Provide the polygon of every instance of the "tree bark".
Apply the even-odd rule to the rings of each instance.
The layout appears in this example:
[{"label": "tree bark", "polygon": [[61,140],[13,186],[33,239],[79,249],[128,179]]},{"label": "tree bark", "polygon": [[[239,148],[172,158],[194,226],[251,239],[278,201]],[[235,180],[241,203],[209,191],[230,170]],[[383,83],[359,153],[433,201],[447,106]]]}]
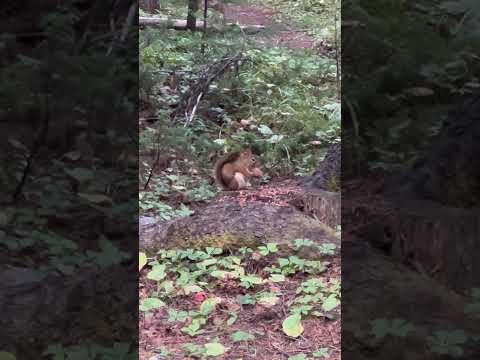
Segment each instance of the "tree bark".
[{"label": "tree bark", "polygon": [[197,23],[196,18],[196,14],[199,9],[199,0],[188,0],[188,12],[187,17],[186,28],[191,31],[195,31],[196,29]]}]

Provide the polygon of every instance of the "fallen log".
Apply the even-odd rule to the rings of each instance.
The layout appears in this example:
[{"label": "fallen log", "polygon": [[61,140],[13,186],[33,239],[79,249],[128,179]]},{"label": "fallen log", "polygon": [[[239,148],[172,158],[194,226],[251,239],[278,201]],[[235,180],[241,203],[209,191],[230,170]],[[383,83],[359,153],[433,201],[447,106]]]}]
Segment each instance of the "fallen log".
[{"label": "fallen log", "polygon": [[[139,17],[139,26],[160,27],[165,27],[170,29],[181,30],[187,30],[187,21],[180,19],[168,19],[156,17]],[[240,28],[241,30],[249,32],[253,31],[255,32],[266,28],[262,25],[241,25],[233,23],[228,23],[224,25],[228,27],[236,26]],[[196,20],[196,27],[200,32],[203,28],[203,20]],[[207,23],[207,29],[216,27],[211,23]]]},{"label": "fallen log", "polygon": [[[310,239],[317,245],[332,243],[340,247],[340,242],[331,228],[317,220],[306,215],[291,206],[278,206],[255,201],[243,205],[236,201],[229,200],[210,204],[192,216],[167,222],[141,221],[140,232],[140,248],[150,253],[156,253],[159,249],[178,248],[192,248],[219,247],[230,248],[253,247],[271,242],[277,243],[280,247],[293,245],[295,239]],[[307,249],[306,257],[318,257],[313,249]]]}]

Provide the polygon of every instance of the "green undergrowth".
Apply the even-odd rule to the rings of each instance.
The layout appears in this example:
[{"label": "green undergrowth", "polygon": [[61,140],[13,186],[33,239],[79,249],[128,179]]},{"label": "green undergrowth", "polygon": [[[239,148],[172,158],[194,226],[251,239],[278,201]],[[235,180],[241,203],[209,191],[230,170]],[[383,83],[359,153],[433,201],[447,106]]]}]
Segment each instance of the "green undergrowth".
[{"label": "green undergrowth", "polygon": [[[212,32],[205,37],[200,33],[148,28],[140,32],[140,96],[141,104],[155,109],[153,116],[159,116],[157,121],[146,125],[140,136],[140,153],[155,153],[159,150],[168,163],[156,176],[164,179],[190,177],[181,184],[177,181],[162,181],[149,188],[150,195],[145,194],[141,200],[143,211],[159,213],[164,206],[158,199],[163,198],[168,205],[173,207],[171,214],[180,209],[165,192],[184,194],[200,187],[195,201],[204,201],[214,196],[216,189],[212,184],[212,169],[214,160],[222,153],[248,146],[259,156],[265,175],[262,181],[267,182],[277,176],[309,174],[318,164],[330,143],[340,136],[340,105],[337,97],[335,60],[323,57],[314,50],[292,50],[281,47],[259,46],[237,28],[222,32]],[[244,56],[238,71],[229,71],[223,76],[214,81],[201,101],[191,122],[187,122],[183,115],[174,121],[169,117],[180,98],[199,77],[203,70],[221,58],[240,53]],[[143,186],[151,169],[151,161],[145,160],[140,174]]]},{"label": "green undergrowth", "polygon": [[[297,239],[290,256],[279,256],[276,244],[266,244],[255,249],[243,248],[233,254],[216,247],[203,250],[160,250],[156,256],[149,258],[140,252],[139,264],[145,290],[140,302],[140,309],[143,318],[165,321],[174,334],[177,330],[182,341],[182,346],[171,347],[165,346],[155,350],[166,358],[196,356],[204,358],[213,357],[212,350],[216,350],[217,355],[232,356],[232,351],[242,351],[258,341],[264,335],[258,323],[253,328],[248,320],[254,309],[278,311],[284,309],[276,320],[278,327],[269,325],[278,336],[287,337],[292,341],[309,336],[304,327],[304,322],[308,320],[322,322],[337,318],[340,301],[340,284],[338,280],[327,279],[325,275],[336,247],[332,244],[325,244],[319,248],[323,255],[314,261],[302,259],[296,253],[304,244],[311,243],[306,239]],[[328,354],[327,349],[311,347],[303,355],[316,357],[320,354]]]}]

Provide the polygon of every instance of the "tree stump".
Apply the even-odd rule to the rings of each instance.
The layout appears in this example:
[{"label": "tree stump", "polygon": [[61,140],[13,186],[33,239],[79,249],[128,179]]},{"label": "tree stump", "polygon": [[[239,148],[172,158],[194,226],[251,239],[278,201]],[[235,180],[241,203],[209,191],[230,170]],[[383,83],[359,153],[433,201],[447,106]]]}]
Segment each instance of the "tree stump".
[{"label": "tree stump", "polygon": [[330,192],[313,188],[309,188],[305,191],[304,200],[303,198],[304,211],[313,216],[323,223],[335,229],[341,222],[341,193]]},{"label": "tree stump", "polygon": [[333,228],[341,223],[341,196],[340,192],[341,164],[341,143],[334,143],[328,150],[325,157],[311,177],[307,177],[303,181],[305,195],[304,195],[301,206],[308,214],[312,215],[322,222]]},{"label": "tree stump", "polygon": [[[397,263],[390,257],[383,254],[369,245],[366,241],[355,239],[351,241],[345,241],[342,245],[342,358],[363,360],[372,359],[407,359],[420,360],[437,358],[432,356],[426,339],[440,329],[463,329],[466,333],[475,334],[480,333],[480,321],[464,311],[468,300],[450,291],[435,281],[413,271],[408,267]],[[372,327],[371,321],[382,318],[390,319],[397,318],[410,322],[415,328],[405,337],[387,337],[381,340],[376,340],[370,331]],[[480,351],[480,343],[470,340],[463,347],[464,353],[461,359],[476,359]]]}]

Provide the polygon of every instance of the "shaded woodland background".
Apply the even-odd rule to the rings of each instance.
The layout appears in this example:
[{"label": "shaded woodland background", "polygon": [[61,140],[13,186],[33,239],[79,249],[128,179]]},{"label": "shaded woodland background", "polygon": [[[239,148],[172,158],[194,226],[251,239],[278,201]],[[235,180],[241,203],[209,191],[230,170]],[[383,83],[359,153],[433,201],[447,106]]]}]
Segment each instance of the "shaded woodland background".
[{"label": "shaded woodland background", "polygon": [[11,359],[49,358],[133,358],[137,353],[138,328],[137,324],[138,294],[137,272],[138,234],[138,163],[137,156],[138,134],[138,52],[137,5],[135,1],[26,1],[2,1],[0,8],[3,20],[1,24],[0,115],[1,150],[0,155],[0,282],[1,286],[0,305],[2,309],[0,347],[3,357]]},{"label": "shaded woodland background", "polygon": [[344,358],[366,359],[390,357],[397,358],[475,358],[478,351],[478,301],[479,271],[473,254],[479,248],[478,209],[479,172],[473,164],[479,150],[476,139],[478,135],[478,49],[479,9],[475,2],[423,1],[412,4],[403,2],[349,1],[342,5],[342,65],[343,71],[342,108],[342,354]]}]

